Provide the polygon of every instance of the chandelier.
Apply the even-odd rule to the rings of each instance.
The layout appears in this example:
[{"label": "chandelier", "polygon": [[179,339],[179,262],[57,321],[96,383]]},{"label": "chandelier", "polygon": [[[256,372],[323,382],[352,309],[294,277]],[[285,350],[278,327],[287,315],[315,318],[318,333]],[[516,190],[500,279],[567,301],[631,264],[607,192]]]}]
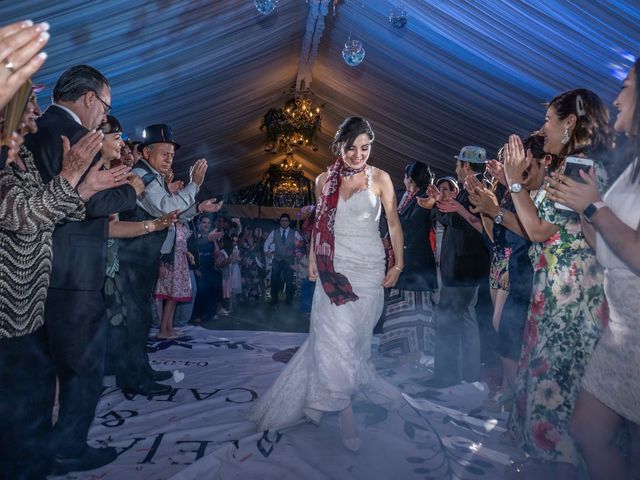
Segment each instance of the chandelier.
[{"label": "chandelier", "polygon": [[272,164],[269,170],[269,173],[273,183],[273,190],[276,195],[280,194],[296,194],[300,191],[301,184],[304,177],[301,164],[293,160],[293,155],[290,153],[279,163]]},{"label": "chandelier", "polygon": [[314,105],[307,95],[294,96],[286,101],[283,107],[269,109],[265,115],[260,129],[265,131],[268,143],[264,150],[276,154],[283,151],[289,154],[297,147],[305,147],[317,151],[318,147],[315,141],[315,137],[321,126],[321,107]]},{"label": "chandelier", "polygon": [[267,179],[272,192],[274,206],[302,206],[309,202],[307,199],[310,187],[310,182],[304,175],[301,164],[293,159],[293,153],[288,153],[281,162],[272,164],[267,171]]}]

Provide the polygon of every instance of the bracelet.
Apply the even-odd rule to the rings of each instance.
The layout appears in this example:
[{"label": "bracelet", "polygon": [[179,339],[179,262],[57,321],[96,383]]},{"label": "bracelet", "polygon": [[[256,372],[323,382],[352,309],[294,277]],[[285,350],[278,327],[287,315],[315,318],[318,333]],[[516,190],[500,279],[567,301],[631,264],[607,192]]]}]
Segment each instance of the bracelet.
[{"label": "bracelet", "polygon": [[401,268],[396,265],[395,265],[392,267],[400,272],[403,272],[403,268]]},{"label": "bracelet", "polygon": [[150,233],[149,226],[147,221],[143,221],[144,231],[145,229],[145,235],[148,235]]},{"label": "bracelet", "polygon": [[83,203],[87,203],[88,201],[88,199],[85,199],[79,191],[80,190],[76,190],[76,192],[78,196],[81,200]]}]

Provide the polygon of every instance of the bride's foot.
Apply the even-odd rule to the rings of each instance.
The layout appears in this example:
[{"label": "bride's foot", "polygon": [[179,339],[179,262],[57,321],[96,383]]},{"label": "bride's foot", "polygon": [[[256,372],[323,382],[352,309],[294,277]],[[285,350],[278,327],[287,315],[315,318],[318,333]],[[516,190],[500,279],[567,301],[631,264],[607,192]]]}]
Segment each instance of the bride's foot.
[{"label": "bride's foot", "polygon": [[361,444],[352,408],[350,406],[340,412],[339,417],[339,425],[343,443],[347,449],[353,452],[359,451]]}]

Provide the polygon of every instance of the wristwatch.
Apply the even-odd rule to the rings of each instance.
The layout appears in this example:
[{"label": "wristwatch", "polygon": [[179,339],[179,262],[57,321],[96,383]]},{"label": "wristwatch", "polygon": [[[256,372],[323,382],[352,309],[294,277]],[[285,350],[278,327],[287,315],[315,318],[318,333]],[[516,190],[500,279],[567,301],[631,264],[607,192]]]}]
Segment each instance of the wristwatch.
[{"label": "wristwatch", "polygon": [[522,191],[522,184],[515,182],[516,183],[512,183],[509,188],[512,193],[518,193]]},{"label": "wristwatch", "polygon": [[504,215],[505,212],[504,211],[501,207],[498,213],[493,219],[494,223],[498,225],[502,224],[503,223]]},{"label": "wristwatch", "polygon": [[582,214],[587,222],[591,223],[591,217],[600,209],[607,206],[605,202],[599,201],[597,202],[588,204],[585,208]]}]

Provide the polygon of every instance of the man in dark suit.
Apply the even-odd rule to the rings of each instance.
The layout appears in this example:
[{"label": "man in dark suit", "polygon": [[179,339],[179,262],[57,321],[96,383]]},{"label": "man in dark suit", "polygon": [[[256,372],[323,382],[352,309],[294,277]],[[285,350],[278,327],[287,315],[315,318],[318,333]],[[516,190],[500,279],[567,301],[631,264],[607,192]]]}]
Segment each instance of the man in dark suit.
[{"label": "man in dark suit", "polygon": [[[481,236],[481,221],[469,211],[468,192],[463,188],[454,200],[440,200],[433,212],[433,218],[445,226],[442,243],[440,263],[442,282],[439,301],[436,312],[435,361],[435,373],[430,385],[439,388],[456,384],[462,381],[471,382],[479,380],[480,366],[480,340],[476,309],[480,281],[489,275],[489,257]],[[457,156],[456,173],[461,186],[469,175],[481,175],[484,170],[486,161],[486,152],[482,147],[467,146]]]},{"label": "man in dark suit", "polygon": [[[78,190],[81,198],[86,201],[86,220],[58,225],[53,233],[53,260],[51,280],[45,307],[45,325],[59,383],[59,415],[50,441],[54,473],[61,474],[73,471],[94,469],[110,462],[117,456],[114,448],[95,449],[87,445],[87,434],[94,416],[102,385],[107,325],[102,291],[106,267],[106,241],[108,237],[108,214],[134,209],[136,200],[136,189],[130,185],[122,186],[94,194],[85,187]],[[110,110],[111,95],[108,81],[101,73],[89,66],[73,66],[63,73],[54,87],[53,103],[38,121],[38,132],[25,138],[25,145],[30,149],[44,183],[60,172],[62,155],[62,136],[68,137],[72,145],[88,132],[98,128]]]}]

